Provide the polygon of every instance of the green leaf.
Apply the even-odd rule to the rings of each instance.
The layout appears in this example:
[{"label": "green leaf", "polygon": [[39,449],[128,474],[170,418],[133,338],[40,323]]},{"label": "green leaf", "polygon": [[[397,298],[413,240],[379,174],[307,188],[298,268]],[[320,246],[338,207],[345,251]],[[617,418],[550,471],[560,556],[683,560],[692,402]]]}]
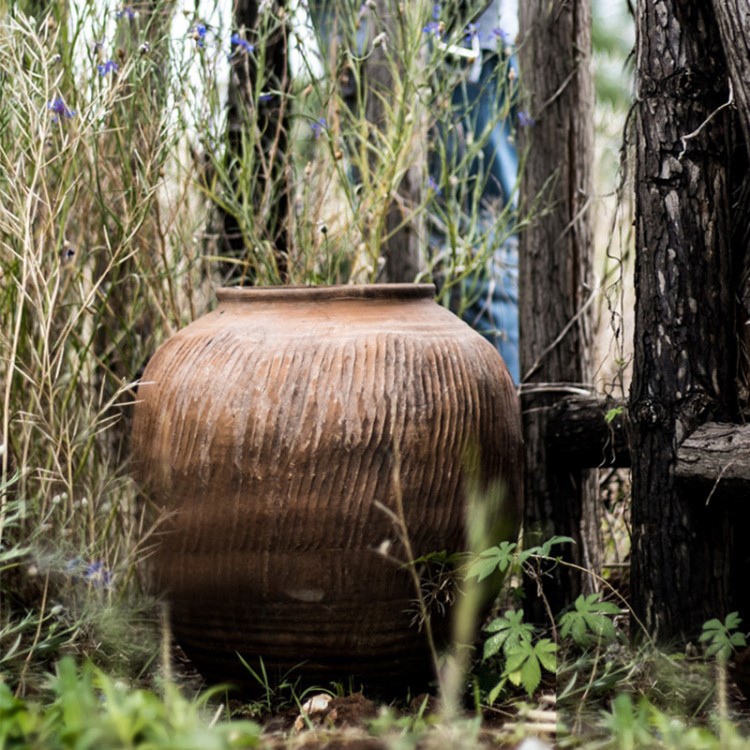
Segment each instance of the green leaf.
[{"label": "green leaf", "polygon": [[504,616],[497,618],[488,624],[485,629],[489,632],[495,633],[485,643],[483,659],[489,658],[498,652],[502,646],[506,658],[524,642],[531,643],[535,629],[533,625],[523,622],[523,610],[507,610]]},{"label": "green leaf", "polygon": [[485,641],[483,649],[483,659],[486,660],[498,653],[507,637],[507,632],[504,631],[492,636]]},{"label": "green leaf", "polygon": [[525,661],[533,655],[533,647],[531,643],[526,642],[522,643],[507,656],[506,665],[506,673],[514,673],[520,671]]},{"label": "green leaf", "polygon": [[606,424],[611,424],[617,416],[623,413],[625,407],[619,406],[620,407],[615,407],[607,411],[605,415],[605,420]]},{"label": "green leaf", "polygon": [[558,646],[549,639],[541,639],[535,646],[535,653],[544,669],[552,673],[556,673],[557,669],[557,655]]},{"label": "green leaf", "polygon": [[740,615],[736,611],[728,614],[725,620],[725,626],[727,630],[732,630],[737,629],[742,622],[742,618],[738,616]]},{"label": "green leaf", "polygon": [[503,689],[508,678],[504,678],[499,680],[495,687],[490,691],[488,695],[488,699],[489,705],[493,705],[499,696]]},{"label": "green leaf", "polygon": [[576,599],[573,610],[562,615],[560,619],[560,634],[562,638],[571,637],[578,646],[585,649],[601,643],[610,643],[616,640],[617,632],[611,617],[619,614],[620,610],[614,603],[601,601],[601,594],[597,592],[586,596],[581,595]]},{"label": "green leaf", "polygon": [[532,547],[524,551],[521,556],[523,562],[533,556],[548,557],[550,556],[552,547],[556,545],[570,543],[575,544],[575,540],[570,537],[564,536],[553,536],[541,545]]},{"label": "green leaf", "polygon": [[468,570],[467,577],[471,578],[475,577],[480,582],[496,572],[505,573],[514,561],[517,544],[505,541],[498,546],[483,551],[471,565]]},{"label": "green leaf", "polygon": [[538,687],[541,682],[541,667],[538,658],[534,652],[525,661],[521,670],[521,677],[522,685],[530,698]]},{"label": "green leaf", "polygon": [[699,637],[699,641],[707,643],[706,656],[711,657],[716,657],[719,662],[727,662],[737,648],[747,646],[745,634],[736,631],[742,621],[737,612],[730,612],[723,622],[714,618],[703,624],[703,631]]}]

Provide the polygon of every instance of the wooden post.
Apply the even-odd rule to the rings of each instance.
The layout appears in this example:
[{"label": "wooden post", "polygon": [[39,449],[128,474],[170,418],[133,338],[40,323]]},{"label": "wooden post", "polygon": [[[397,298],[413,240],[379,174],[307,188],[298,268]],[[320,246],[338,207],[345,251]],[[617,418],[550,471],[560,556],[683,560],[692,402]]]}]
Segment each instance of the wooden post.
[{"label": "wooden post", "polygon": [[636,249],[636,307],[634,378],[630,396],[632,435],[632,602],[636,614],[654,636],[663,641],[692,638],[707,619],[724,615],[728,601],[730,537],[727,514],[716,510],[675,481],[678,446],[695,427],[710,419],[732,420],[734,410],[736,357],[727,156],[728,111],[721,106],[728,101],[727,70],[710,4],[661,0],[638,3],[637,84]]},{"label": "wooden post", "polygon": [[[578,542],[563,556],[584,568],[597,569],[600,558],[599,528],[595,478],[591,473],[554,462],[547,448],[547,408],[559,395],[534,386],[541,383],[590,384],[590,329],[586,303],[591,294],[592,238],[589,207],[593,158],[593,83],[590,69],[591,21],[589,0],[527,0],[520,4],[521,41],[519,50],[522,86],[529,100],[528,109],[535,125],[521,129],[521,145],[526,157],[521,182],[522,212],[534,205],[542,207],[521,236],[520,259],[520,347],[526,455],[525,541],[533,544],[554,534],[571,536]],[[572,601],[587,583],[576,570],[559,565],[553,571],[544,592],[554,613]],[[544,609],[538,606],[534,615],[542,618]]]}]

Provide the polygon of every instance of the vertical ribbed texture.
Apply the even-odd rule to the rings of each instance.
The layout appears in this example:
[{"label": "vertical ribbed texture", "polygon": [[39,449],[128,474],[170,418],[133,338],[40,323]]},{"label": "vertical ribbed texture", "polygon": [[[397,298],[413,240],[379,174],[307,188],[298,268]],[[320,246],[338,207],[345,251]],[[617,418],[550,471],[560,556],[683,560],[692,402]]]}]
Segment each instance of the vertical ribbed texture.
[{"label": "vertical ribbed texture", "polygon": [[137,473],[154,500],[173,514],[154,562],[155,575],[170,601],[175,635],[198,665],[218,677],[231,678],[237,651],[285,669],[306,660],[310,677],[356,674],[386,677],[425,663],[424,645],[407,612],[415,595],[407,572],[374,551],[387,539],[399,555],[398,533],[376,501],[395,510],[394,467],[398,455],[406,520],[415,554],[465,549],[463,480],[467,450],[479,446],[484,481],[503,477],[508,486],[508,526],[515,529],[520,506],[520,430],[515,391],[500,358],[489,344],[449,313],[426,300],[376,302],[369,300],[312,305],[230,305],[201,319],[171,339],[156,353],[145,373],[136,410],[134,444]]}]

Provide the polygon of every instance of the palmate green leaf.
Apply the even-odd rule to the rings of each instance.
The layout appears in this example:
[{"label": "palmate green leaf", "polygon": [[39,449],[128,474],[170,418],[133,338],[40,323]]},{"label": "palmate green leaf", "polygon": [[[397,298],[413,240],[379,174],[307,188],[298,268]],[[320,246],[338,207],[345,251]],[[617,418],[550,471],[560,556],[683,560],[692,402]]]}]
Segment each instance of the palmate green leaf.
[{"label": "palmate green leaf", "polygon": [[562,638],[572,637],[575,643],[582,648],[588,648],[597,644],[613,642],[617,638],[617,634],[612,617],[619,614],[619,609],[614,603],[601,601],[601,593],[597,592],[587,596],[580,595],[576,600],[574,610],[566,613],[560,618],[560,634]]},{"label": "palmate green leaf", "polygon": [[701,635],[699,640],[704,641],[709,639],[713,637],[713,631],[719,631],[723,630],[723,623],[719,620],[714,618],[710,620],[703,624],[703,632]]},{"label": "palmate green leaf", "polygon": [[485,630],[494,634],[485,643],[483,653],[483,659],[487,659],[498,653],[502,647],[506,658],[519,647],[519,643],[526,642],[531,643],[535,629],[533,625],[523,622],[524,610],[507,610],[505,615],[492,621],[486,626]]},{"label": "palmate green leaf", "polygon": [[499,545],[483,551],[469,568],[467,575],[468,578],[476,577],[479,582],[489,577],[497,571],[504,573],[506,572],[514,560],[517,544],[505,541]]},{"label": "palmate green leaf", "polygon": [[535,646],[535,653],[544,669],[552,673],[556,673],[557,669],[557,654],[558,646],[549,639],[541,639]]},{"label": "palmate green leaf", "polygon": [[541,545],[531,547],[519,553],[519,562],[522,564],[534,557],[550,557],[551,553],[552,547],[559,544],[576,543],[571,537],[563,536],[553,536]]},{"label": "palmate green leaf", "polygon": [[483,660],[486,660],[492,657],[498,653],[502,647],[507,637],[507,631],[502,631],[487,639],[484,644],[483,651]]},{"label": "palmate green leaf", "polygon": [[521,669],[521,683],[526,692],[530,698],[538,687],[541,682],[541,666],[538,657],[533,653],[524,663]]},{"label": "palmate green leaf", "polygon": [[731,612],[726,617],[724,621],[714,618],[703,624],[703,631],[699,637],[699,642],[707,642],[706,656],[715,657],[721,662],[727,662],[736,649],[746,646],[746,635],[736,630],[742,622],[737,612]]},{"label": "palmate green leaf", "polygon": [[737,611],[735,611],[730,613],[726,616],[724,624],[727,630],[736,630],[742,622],[742,619]]},{"label": "palmate green leaf", "polygon": [[525,641],[507,657],[505,675],[512,684],[523,687],[530,698],[541,683],[542,668],[551,673],[556,673],[556,655],[557,645],[548,639],[543,639],[535,644]]}]

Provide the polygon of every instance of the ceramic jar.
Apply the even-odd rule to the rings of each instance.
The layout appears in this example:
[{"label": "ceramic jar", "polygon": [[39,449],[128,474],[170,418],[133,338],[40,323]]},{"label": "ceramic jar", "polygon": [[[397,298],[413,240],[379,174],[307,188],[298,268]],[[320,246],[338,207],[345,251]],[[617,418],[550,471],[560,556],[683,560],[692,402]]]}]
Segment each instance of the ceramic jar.
[{"label": "ceramic jar", "polygon": [[391,513],[401,514],[415,555],[465,549],[466,486],[471,465],[483,487],[504,486],[502,504],[489,510],[492,542],[517,534],[521,500],[521,435],[516,390],[496,349],[434,300],[434,286],[390,284],[319,288],[250,288],[218,290],[218,307],[176,334],[157,350],[144,372],[135,409],[133,444],[135,473],[148,497],[166,514],[149,570],[168,603],[174,636],[200,671],[214,681],[248,677],[237,655],[257,666],[259,656],[267,669],[281,672],[299,666],[306,680],[344,679],[351,674],[367,682],[405,681],[430,669],[423,635],[414,624],[416,594],[408,568],[393,561],[405,559],[404,542]]}]

